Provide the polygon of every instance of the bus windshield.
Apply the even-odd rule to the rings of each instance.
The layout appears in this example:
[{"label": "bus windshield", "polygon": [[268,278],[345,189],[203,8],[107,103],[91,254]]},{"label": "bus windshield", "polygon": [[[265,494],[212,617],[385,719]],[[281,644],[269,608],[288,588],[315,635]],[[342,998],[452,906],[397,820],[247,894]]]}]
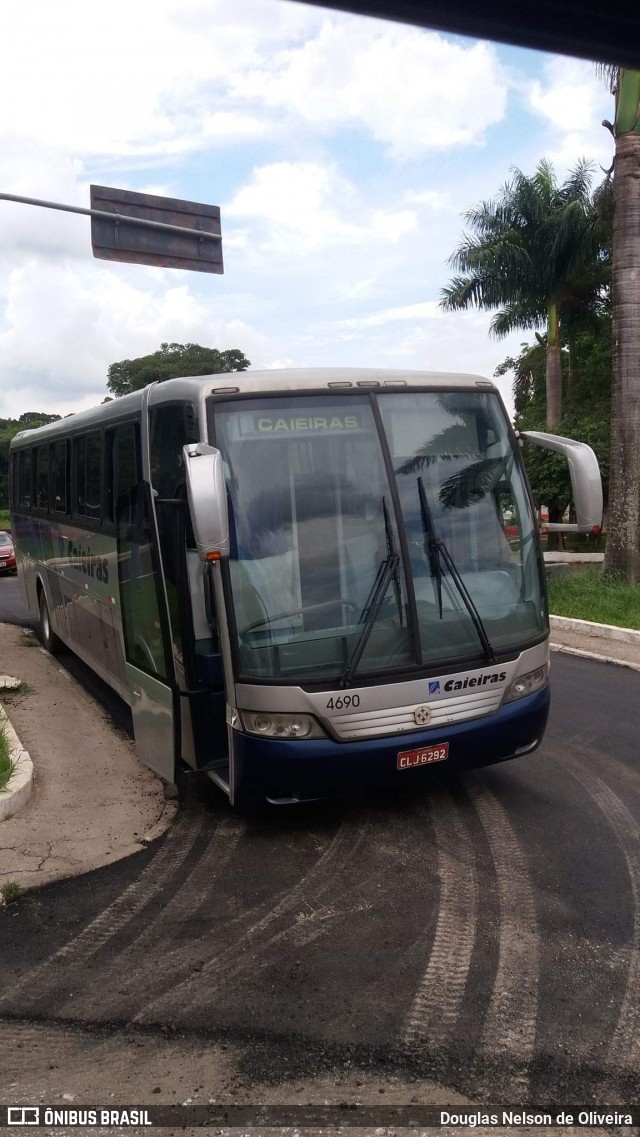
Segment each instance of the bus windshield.
[{"label": "bus windshield", "polygon": [[499,397],[487,391],[405,391],[350,395],[282,395],[215,403],[213,422],[214,444],[221,450],[226,467],[231,541],[227,580],[231,634],[236,646],[238,677],[252,681],[356,683],[364,678],[487,658],[487,643],[496,655],[517,651],[545,636],[546,622],[534,518]]}]

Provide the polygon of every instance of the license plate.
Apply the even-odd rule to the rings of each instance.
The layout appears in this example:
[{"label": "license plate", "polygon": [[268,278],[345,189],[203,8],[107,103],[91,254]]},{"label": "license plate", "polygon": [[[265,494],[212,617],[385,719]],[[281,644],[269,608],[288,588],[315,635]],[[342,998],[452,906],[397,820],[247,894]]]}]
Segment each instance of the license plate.
[{"label": "license plate", "polygon": [[446,760],[449,754],[449,743],[445,742],[434,745],[427,746],[412,750],[398,753],[397,758],[397,770],[403,770],[418,766],[435,763]]}]

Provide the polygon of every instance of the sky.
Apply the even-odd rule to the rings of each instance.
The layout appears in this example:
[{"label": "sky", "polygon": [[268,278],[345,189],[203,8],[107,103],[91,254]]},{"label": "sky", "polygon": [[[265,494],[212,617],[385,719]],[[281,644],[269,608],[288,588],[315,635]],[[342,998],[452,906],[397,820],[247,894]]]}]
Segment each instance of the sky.
[{"label": "sky", "polygon": [[[489,336],[490,315],[484,312],[443,313],[438,302],[451,276],[448,260],[464,232],[464,211],[497,193],[515,166],[530,174],[542,156],[551,159],[560,178],[583,156],[594,161],[596,181],[612,161],[612,138],[600,122],[613,116],[612,98],[590,63],[277,0],[111,0],[107,9],[78,0],[21,0],[4,12],[0,85],[0,192],[88,207],[90,184],[118,187],[221,206],[224,276],[106,262],[92,258],[89,218],[0,201],[0,417],[16,417],[28,410],[65,414],[102,402],[110,363],[154,352],[164,341],[241,349],[255,367],[366,366],[471,372],[492,378],[495,367],[532,334],[520,333],[499,342]],[[509,379],[497,381],[510,406]]]}]

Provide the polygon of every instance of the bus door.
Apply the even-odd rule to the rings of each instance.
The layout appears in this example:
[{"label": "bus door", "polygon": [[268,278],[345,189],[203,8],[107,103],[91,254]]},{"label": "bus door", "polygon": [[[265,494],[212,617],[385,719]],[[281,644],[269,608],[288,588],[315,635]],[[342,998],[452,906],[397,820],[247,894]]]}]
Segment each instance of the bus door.
[{"label": "bus door", "polygon": [[224,679],[211,586],[195,547],[184,480],[176,498],[154,497],[153,501],[159,538],[164,582],[168,605],[173,663],[181,699],[182,756],[186,763],[196,769],[215,767],[224,768],[228,763],[228,736]]},{"label": "bus door", "polygon": [[180,758],[180,737],[179,708],[166,596],[158,552],[158,542],[149,483],[140,482],[119,498],[117,505],[117,542],[119,586],[125,656],[125,674],[132,714],[137,753],[141,761],[168,782],[175,782]]}]

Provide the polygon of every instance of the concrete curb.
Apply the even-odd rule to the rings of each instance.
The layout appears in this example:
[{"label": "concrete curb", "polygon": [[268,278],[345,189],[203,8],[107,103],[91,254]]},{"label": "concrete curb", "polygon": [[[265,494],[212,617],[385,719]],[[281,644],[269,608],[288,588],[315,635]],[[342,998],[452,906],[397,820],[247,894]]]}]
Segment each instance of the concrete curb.
[{"label": "concrete curb", "polygon": [[559,643],[550,642],[549,646],[551,651],[568,654],[602,663],[607,663],[631,669],[640,672],[640,664],[629,660],[624,660],[617,657],[610,656],[573,647]]},{"label": "concrete curb", "polygon": [[144,847],[151,844],[165,833],[173,821],[178,811],[180,802],[177,800],[167,799],[161,815],[154,825],[143,834],[139,839],[139,845]]},{"label": "concrete curb", "polygon": [[[15,814],[26,805],[32,795],[34,770],[32,761],[29,754],[23,747],[1,704],[0,706],[0,726],[3,730],[9,746],[11,759],[14,763],[14,769],[5,790],[0,792],[0,822]],[[0,676],[0,688],[7,690],[15,689],[20,686],[20,680],[7,676]]]},{"label": "concrete curb", "polygon": [[640,631],[587,621],[575,618],[569,618],[551,615],[550,620],[551,631],[560,632],[564,631],[578,633],[589,636],[633,644],[640,648]]},{"label": "concrete curb", "polygon": [[569,553],[563,550],[561,551],[544,551],[543,556],[544,564],[570,564],[575,566],[597,564],[603,564],[604,560],[604,552]]}]

